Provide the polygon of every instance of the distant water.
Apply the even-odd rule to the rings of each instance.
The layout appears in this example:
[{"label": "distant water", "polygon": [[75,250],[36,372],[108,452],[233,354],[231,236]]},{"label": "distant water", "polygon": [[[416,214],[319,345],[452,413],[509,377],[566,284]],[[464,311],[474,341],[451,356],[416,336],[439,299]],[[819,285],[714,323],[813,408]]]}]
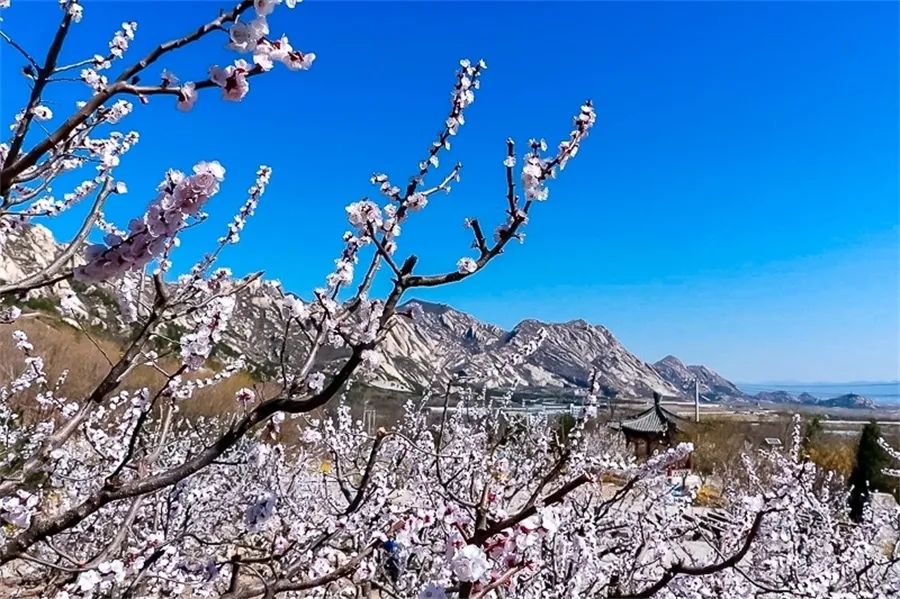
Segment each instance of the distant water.
[{"label": "distant water", "polygon": [[737,386],[746,393],[753,394],[763,391],[786,391],[795,395],[807,392],[821,399],[826,399],[850,393],[861,395],[872,400],[878,405],[900,405],[900,381],[892,382],[823,383],[758,384],[742,383]]}]

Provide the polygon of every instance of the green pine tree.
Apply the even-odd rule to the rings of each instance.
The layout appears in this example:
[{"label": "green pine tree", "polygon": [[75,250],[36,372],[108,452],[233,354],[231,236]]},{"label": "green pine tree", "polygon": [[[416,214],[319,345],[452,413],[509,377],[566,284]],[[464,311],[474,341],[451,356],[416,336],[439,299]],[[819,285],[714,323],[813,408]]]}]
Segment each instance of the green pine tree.
[{"label": "green pine tree", "polygon": [[871,491],[894,491],[893,487],[883,474],[883,470],[889,466],[889,458],[878,443],[881,433],[878,424],[873,420],[863,427],[857,452],[856,462],[848,481],[850,488],[850,495],[849,502],[851,519],[858,522],[862,519],[864,507],[868,503]]}]

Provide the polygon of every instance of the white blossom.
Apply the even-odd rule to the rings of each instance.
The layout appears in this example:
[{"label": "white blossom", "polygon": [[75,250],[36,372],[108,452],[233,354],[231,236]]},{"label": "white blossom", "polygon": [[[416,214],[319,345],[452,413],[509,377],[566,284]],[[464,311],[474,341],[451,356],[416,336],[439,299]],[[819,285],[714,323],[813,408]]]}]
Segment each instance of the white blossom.
[{"label": "white blossom", "polygon": [[50,120],[53,116],[51,109],[43,105],[39,105],[32,108],[32,113],[37,120],[44,121]]},{"label": "white blossom", "polygon": [[456,553],[451,563],[452,570],[460,580],[466,582],[473,582],[482,579],[491,568],[490,564],[482,549],[474,545],[467,545]]},{"label": "white blossom", "polygon": [[478,266],[476,262],[472,258],[466,257],[462,257],[457,263],[457,269],[459,273],[464,274],[472,274],[477,270]]}]

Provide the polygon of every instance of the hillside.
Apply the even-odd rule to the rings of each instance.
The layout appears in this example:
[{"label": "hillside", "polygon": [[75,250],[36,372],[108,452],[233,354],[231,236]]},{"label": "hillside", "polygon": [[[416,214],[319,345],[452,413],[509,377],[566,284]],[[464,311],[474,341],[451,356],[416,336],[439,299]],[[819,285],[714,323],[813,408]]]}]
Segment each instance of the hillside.
[{"label": "hillside", "polygon": [[[646,397],[656,392],[669,397],[693,397],[695,381],[699,381],[701,398],[706,402],[762,401],[778,403],[817,403],[822,406],[864,408],[873,402],[858,396],[845,396],[822,401],[809,397],[797,398],[784,392],[764,393],[751,397],[716,372],[703,365],[686,365],[670,354],[652,366],[633,354],[606,328],[580,320],[558,323],[524,320],[508,331],[446,305],[412,300],[403,305],[399,311],[417,316],[397,318],[380,347],[381,365],[365,379],[368,384],[384,389],[417,393],[456,380],[494,388],[572,391],[585,389],[595,371],[602,393],[626,397]],[[279,306],[285,293],[277,286],[259,280],[239,295],[230,329],[225,335],[222,352],[247,355],[258,377],[272,376],[282,345],[283,322]],[[41,289],[20,300],[27,306],[52,310],[62,296],[80,316],[91,315],[90,327],[106,331],[112,339],[128,331],[119,317],[111,287],[107,285],[90,286],[64,281],[49,289]],[[0,257],[0,281],[18,280],[41,265],[47,264],[61,249],[47,228],[32,225],[11,236]],[[295,327],[283,349],[289,361],[302,359],[308,340]],[[322,368],[347,351],[335,347],[321,354]]]},{"label": "hillside", "polygon": [[695,381],[699,381],[700,400],[712,402],[730,401],[746,399],[747,395],[731,382],[712,370],[703,365],[686,365],[674,356],[669,355],[653,364],[654,369],[668,382],[686,396],[693,397],[694,393]]}]

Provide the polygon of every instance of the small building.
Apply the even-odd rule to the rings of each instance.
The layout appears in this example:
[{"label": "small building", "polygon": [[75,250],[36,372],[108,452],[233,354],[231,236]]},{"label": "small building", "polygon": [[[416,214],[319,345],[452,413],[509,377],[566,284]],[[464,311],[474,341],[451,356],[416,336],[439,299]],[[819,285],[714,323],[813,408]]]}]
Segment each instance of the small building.
[{"label": "small building", "polygon": [[661,397],[659,393],[654,392],[654,402],[652,406],[629,419],[621,421],[613,427],[622,431],[628,445],[632,444],[636,457],[646,457],[652,455],[657,448],[670,446],[674,441],[684,419],[660,406]]}]

